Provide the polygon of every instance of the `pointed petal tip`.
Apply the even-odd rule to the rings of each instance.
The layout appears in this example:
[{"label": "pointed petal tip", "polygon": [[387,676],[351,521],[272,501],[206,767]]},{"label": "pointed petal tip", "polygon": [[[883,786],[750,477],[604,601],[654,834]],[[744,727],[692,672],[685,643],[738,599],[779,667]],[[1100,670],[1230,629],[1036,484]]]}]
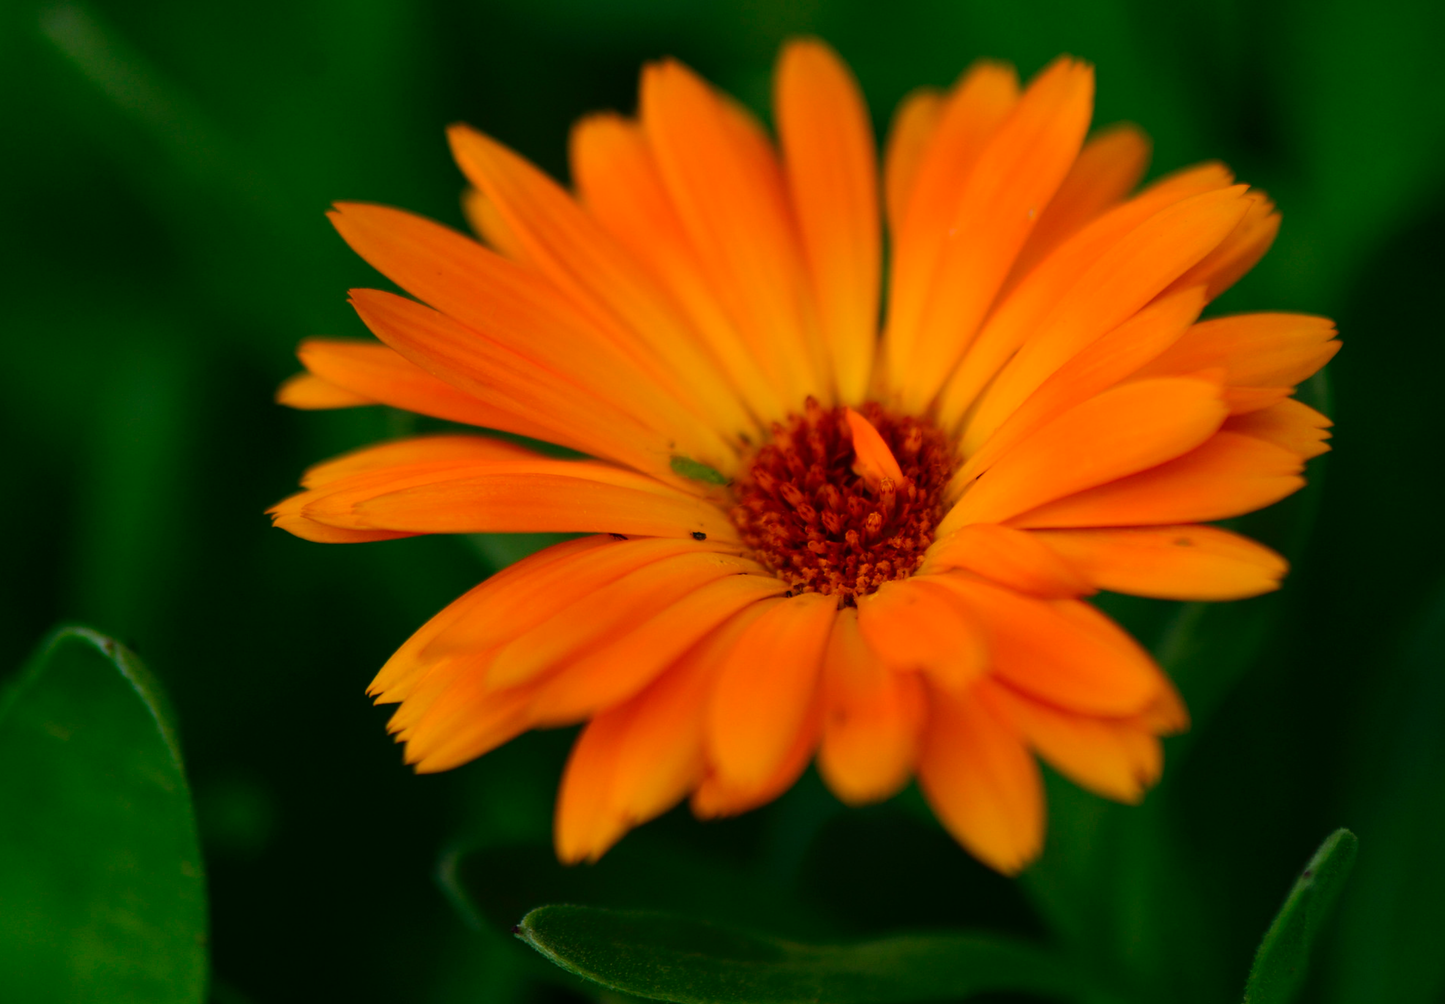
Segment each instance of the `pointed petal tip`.
[{"label": "pointed petal tip", "polygon": [[460,163],[469,157],[481,156],[489,158],[505,150],[505,146],[483,131],[464,122],[454,122],[447,126],[445,132],[453,157]]},{"label": "pointed petal tip", "polygon": [[594,863],[598,858],[590,856],[585,852],[577,848],[565,846],[559,842],[554,842],[554,851],[559,863],[567,867],[573,867],[585,863]]},{"label": "pointed petal tip", "polygon": [[1094,83],[1095,67],[1091,62],[1069,54],[1061,54],[1040,70],[1035,79],[1035,83],[1054,77],[1066,78],[1070,86],[1085,86],[1092,88]]},{"label": "pointed petal tip", "polygon": [[1026,849],[1016,855],[1007,858],[997,857],[991,860],[987,857],[980,858],[983,862],[993,868],[1001,874],[1010,878],[1016,877],[1020,874],[1039,857],[1042,852],[1042,842],[1037,845]]},{"label": "pointed petal tip", "polygon": [[786,42],[780,50],[775,64],[774,85],[776,90],[786,80],[800,74],[841,75],[851,80],[852,73],[847,63],[829,43],[814,36],[798,36]]},{"label": "pointed petal tip", "polygon": [[785,40],[779,51],[779,62],[814,54],[819,54],[836,58],[835,50],[827,42],[816,36],[808,34],[802,34],[793,36]]},{"label": "pointed petal tip", "polygon": [[887,443],[868,419],[849,406],[844,412],[852,438],[855,456],[854,471],[875,487],[885,478],[892,480],[896,486],[903,480],[902,470]]},{"label": "pointed petal tip", "polygon": [[645,84],[650,79],[659,82],[664,78],[681,76],[687,78],[694,78],[695,74],[691,71],[689,67],[674,56],[667,55],[654,60],[644,62],[642,69],[642,77]]}]

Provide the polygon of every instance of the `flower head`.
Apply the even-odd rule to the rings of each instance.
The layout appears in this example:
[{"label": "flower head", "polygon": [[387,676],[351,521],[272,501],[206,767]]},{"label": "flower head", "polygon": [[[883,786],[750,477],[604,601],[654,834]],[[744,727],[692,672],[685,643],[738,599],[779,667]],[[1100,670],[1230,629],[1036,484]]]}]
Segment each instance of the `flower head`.
[{"label": "flower head", "polygon": [[916,91],[895,115],[879,183],[869,119],[852,76],[824,44],[799,40],[783,50],[776,77],[777,148],[747,111],[671,60],[644,69],[637,118],[598,114],[579,123],[571,140],[572,194],[494,140],[461,125],[450,130],[453,152],[472,186],[464,205],[481,242],[397,209],[341,204],[332,219],[352,248],[416,299],[356,289],[351,302],[380,343],[307,340],[298,352],[308,371],[282,387],[281,401],[305,409],[377,403],[567,446],[590,459],[558,459],[489,435],[444,435],[385,443],[311,468],[301,492],[272,509],[277,524],[304,538],[335,543],[453,532],[559,531],[585,533],[506,568],[448,606],[400,648],[370,686],[378,701],[399,704],[390,725],[419,771],[450,769],[530,729],[584,722],[560,788],[555,841],[564,860],[595,859],[628,830],[688,797],[700,817],[738,813],[776,798],[814,758],[830,788],[850,804],[888,798],[915,775],[944,825],[983,862],[1012,873],[1039,853],[1045,812],[1036,755],[1094,792],[1132,802],[1161,774],[1160,736],[1186,727],[1186,710],[1144,649],[1084,599],[1098,589],[1176,599],[1228,600],[1276,589],[1286,563],[1265,547],[1207,523],[1252,511],[1297,490],[1304,460],[1325,450],[1328,420],[1290,395],[1337,350],[1329,321],[1285,313],[1198,320],[1201,310],[1264,254],[1279,224],[1272,203],[1213,163],[1171,175],[1132,195],[1147,161],[1148,141],[1128,125],[1086,136],[1092,111],[1092,69],[1062,57],[1021,89],[1011,67],[981,62],[947,92]]}]

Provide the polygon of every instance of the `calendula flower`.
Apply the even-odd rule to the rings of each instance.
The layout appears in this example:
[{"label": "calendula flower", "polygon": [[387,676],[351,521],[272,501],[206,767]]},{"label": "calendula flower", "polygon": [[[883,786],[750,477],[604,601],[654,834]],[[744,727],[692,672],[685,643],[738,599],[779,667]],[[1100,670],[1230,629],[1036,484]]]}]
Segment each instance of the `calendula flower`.
[{"label": "calendula flower", "polygon": [[380,343],[308,340],[298,350],[307,371],[284,386],[279,399],[301,409],[380,404],[565,446],[587,458],[566,460],[490,435],[442,435],[385,443],[311,468],[301,492],[272,509],[277,525],[311,541],[370,541],[428,533],[555,531],[584,534],[503,569],[439,613],[398,650],[370,686],[378,702],[399,704],[390,725],[420,772],[459,766],[527,730],[585,722],[561,782],[555,840],[563,860],[595,859],[631,828],[688,798],[701,818],[739,813],[775,798],[815,759],[829,787],[850,804],[888,798],[915,776],[944,826],[982,862],[1013,873],[1039,854],[1045,822],[1037,755],[1091,791],[1133,802],[1161,774],[1160,736],[1186,727],[1186,712],[1167,678],[1139,645],[1083,598],[1099,590],[1175,599],[1226,600],[1276,589],[1286,562],[1261,545],[1207,524],[1261,508],[1300,488],[1303,462],[1326,449],[1328,419],[1290,396],[1338,348],[1330,321],[1286,313],[1198,320],[1204,306],[1260,259],[1279,225],[1272,203],[1212,163],[1168,176],[1136,193],[1149,143],[1130,125],[1087,136],[1092,110],[1092,68],[1062,57],[1021,88],[1010,66],[980,62],[946,92],[916,91],[895,115],[879,180],[868,113],[849,71],[823,43],[799,40],[783,50],[774,83],[778,147],[745,109],[672,60],[645,67],[637,117],[597,114],[578,123],[571,140],[572,193],[491,138],[459,125],[449,138],[470,184],[464,207],[482,242],[397,209],[344,203],[331,216],[345,241],[413,298],[356,289],[351,302]]}]

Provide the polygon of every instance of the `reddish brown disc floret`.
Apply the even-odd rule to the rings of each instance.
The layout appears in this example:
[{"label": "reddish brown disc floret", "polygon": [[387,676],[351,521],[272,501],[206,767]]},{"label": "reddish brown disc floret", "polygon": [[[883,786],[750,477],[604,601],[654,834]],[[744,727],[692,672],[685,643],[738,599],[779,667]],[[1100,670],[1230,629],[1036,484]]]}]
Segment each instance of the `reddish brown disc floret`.
[{"label": "reddish brown disc floret", "polygon": [[884,581],[909,577],[918,567],[942,517],[942,493],[956,465],[946,435],[926,419],[893,415],[874,402],[857,409],[877,430],[897,460],[903,476],[898,484],[885,477],[875,488],[853,471],[855,456],[845,408],[825,409],[809,398],[803,416],[792,415],[786,425],[774,424],[771,440],[759,449],[734,486],[736,502],[730,515],[758,559],[796,592],[814,591],[838,596],[843,605],[877,589]]}]

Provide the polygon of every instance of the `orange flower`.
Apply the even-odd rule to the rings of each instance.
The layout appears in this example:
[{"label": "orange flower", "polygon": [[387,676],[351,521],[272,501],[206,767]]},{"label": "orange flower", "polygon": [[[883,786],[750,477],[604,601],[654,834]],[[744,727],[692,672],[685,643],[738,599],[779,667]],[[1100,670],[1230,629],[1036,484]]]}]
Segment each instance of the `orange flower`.
[{"label": "orange flower", "polygon": [[[452,603],[401,646],[370,687],[379,702],[400,704],[390,724],[418,771],[446,770],[532,729],[585,722],[560,786],[555,842],[563,860],[596,859],[625,832],[687,798],[702,818],[738,813],[776,798],[814,758],[830,788],[849,804],[886,799],[915,775],[943,823],[977,858],[1007,873],[1039,854],[1045,816],[1036,754],[1089,790],[1133,803],[1161,774],[1160,736],[1186,727],[1186,710],[1149,654],[1082,598],[1100,589],[1168,599],[1225,600],[1274,590],[1286,569],[1278,554],[1225,530],[1202,525],[1263,507],[1300,488],[1303,461],[1325,450],[1329,420],[1290,395],[1338,349],[1329,320],[1282,313],[1197,320],[1204,306],[1260,259],[1279,226],[1272,202],[1212,163],[1169,176],[1130,196],[1144,170],[1149,143],[1133,126],[1107,128],[1087,140],[1094,77],[1088,65],[1062,57],[1021,89],[1011,67],[980,62],[948,92],[916,91],[896,113],[879,183],[868,116],[854,79],[824,44],[799,40],[784,49],[775,78],[779,150],[745,110],[672,60],[644,69],[638,117],[603,114],[580,121],[571,138],[573,195],[496,141],[460,125],[449,138],[470,183],[465,209],[484,244],[402,211],[357,203],[337,206],[332,221],[357,253],[417,299],[358,289],[351,302],[381,343],[306,340],[298,352],[308,371],[284,385],[279,399],[301,409],[378,403],[566,446],[596,459],[559,459],[486,435],[444,435],[387,443],[311,468],[301,492],[272,509],[277,525],[312,541],[365,541],[428,533],[559,531],[588,534],[521,560]],[[882,334],[884,217],[892,246]]]}]

